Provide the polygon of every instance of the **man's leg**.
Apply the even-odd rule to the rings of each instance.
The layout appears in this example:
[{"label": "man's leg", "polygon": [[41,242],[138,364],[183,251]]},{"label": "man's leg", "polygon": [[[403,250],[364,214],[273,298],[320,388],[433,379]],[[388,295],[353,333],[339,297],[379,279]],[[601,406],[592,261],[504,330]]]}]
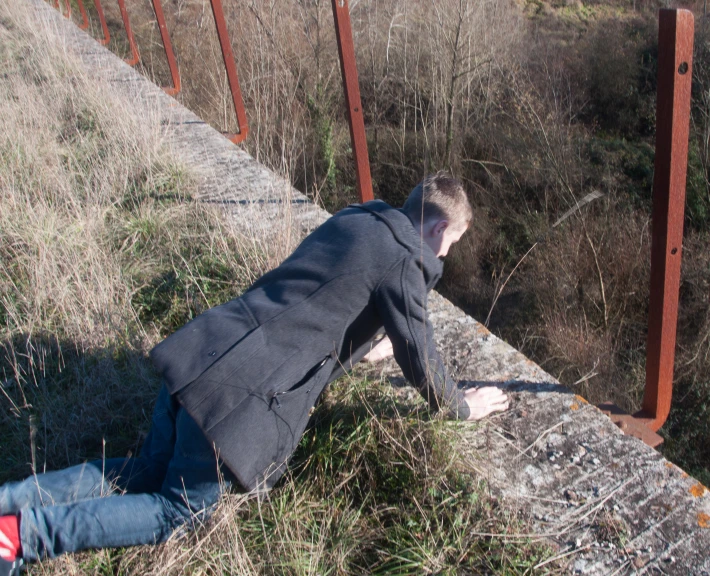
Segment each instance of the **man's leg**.
[{"label": "man's leg", "polygon": [[116,547],[143,544],[153,544],[166,540],[174,530],[186,521],[180,510],[160,494],[125,494],[127,495],[85,500],[71,504],[31,508],[20,510],[20,538],[22,558],[26,561],[34,561],[44,558],[53,558],[63,553],[92,548]]},{"label": "man's leg", "polygon": [[85,463],[57,471],[34,475],[20,482],[10,482],[0,487],[0,515],[15,514],[25,508],[67,504],[87,499],[103,497],[118,493],[151,493],[160,491],[175,444],[175,423],[178,407],[177,403],[172,399],[164,386],[162,386],[154,409],[150,431],[145,441],[139,458],[116,458]]},{"label": "man's leg", "polygon": [[88,499],[105,497],[125,491],[134,492],[155,491],[160,488],[162,477],[155,478],[150,472],[152,467],[139,458],[118,458],[102,461],[95,461],[60,470],[32,476],[20,482],[10,482],[0,487],[0,515],[15,514],[26,508],[66,504]]},{"label": "man's leg", "polygon": [[[231,483],[228,477],[223,483],[214,450],[192,419],[180,408],[175,413],[176,404],[172,402],[166,414],[174,415],[174,446],[164,479],[159,493],[137,494],[83,500],[68,504],[20,509],[20,531],[23,559],[33,560],[88,548],[112,547],[162,542],[177,528],[184,525],[199,512],[203,517],[216,502],[222,489]],[[158,460],[163,456],[165,444],[156,440],[152,430],[141,459],[158,450]]]},{"label": "man's leg", "polygon": [[176,425],[177,437],[173,456],[169,463],[163,484],[159,494],[168,500],[184,519],[190,521],[188,528],[194,528],[194,523],[206,520],[224,491],[233,486],[239,488],[239,484],[228,469],[218,459],[214,446],[204,435],[196,423],[182,407],[178,412]]}]

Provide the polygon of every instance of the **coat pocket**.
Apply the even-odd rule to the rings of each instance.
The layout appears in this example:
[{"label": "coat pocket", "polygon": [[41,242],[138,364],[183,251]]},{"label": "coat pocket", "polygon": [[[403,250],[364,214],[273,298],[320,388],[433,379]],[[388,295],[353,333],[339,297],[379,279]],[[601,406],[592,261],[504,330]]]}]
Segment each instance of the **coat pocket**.
[{"label": "coat pocket", "polygon": [[247,489],[254,489],[257,485],[271,487],[283,472],[286,463],[298,444],[310,417],[309,411],[326,385],[336,358],[329,356],[322,360],[297,382],[287,377],[288,366],[300,352],[296,351],[284,362],[283,380],[269,392],[262,394],[255,392],[248,394],[238,406],[228,407],[223,398],[214,408],[214,415],[206,419],[204,430],[220,449],[220,456]]},{"label": "coat pocket", "polygon": [[286,399],[291,396],[301,392],[308,394],[317,389],[316,395],[320,393],[320,388],[322,388],[323,380],[327,378],[337,357],[334,350],[330,355],[326,356],[323,360],[314,366],[298,381],[294,384],[290,384],[288,388],[282,389],[277,389],[268,395],[271,408],[280,407],[281,400]]},{"label": "coat pocket", "polygon": [[[270,376],[269,371],[262,368],[258,373],[250,369],[251,376],[247,378],[244,373],[233,372],[229,375],[227,380],[213,380],[205,382],[205,386],[211,389],[209,396],[205,396],[196,408],[202,415],[200,423],[203,430],[209,431],[243,403],[250,396],[260,397],[258,390]],[[292,361],[293,355],[283,361],[277,369]]]}]

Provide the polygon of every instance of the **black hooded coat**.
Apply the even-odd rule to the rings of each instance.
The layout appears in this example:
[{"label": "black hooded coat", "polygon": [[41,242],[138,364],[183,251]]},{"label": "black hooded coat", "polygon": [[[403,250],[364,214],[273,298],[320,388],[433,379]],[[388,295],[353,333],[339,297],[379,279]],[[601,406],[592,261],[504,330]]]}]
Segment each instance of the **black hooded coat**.
[{"label": "black hooded coat", "polygon": [[247,490],[270,488],[282,474],[307,425],[309,413],[325,386],[368,353],[374,338],[384,330],[393,344],[394,356],[406,378],[418,388],[434,409],[444,408],[452,417],[467,418],[469,412],[462,393],[448,377],[433,340],[433,329],[427,318],[427,294],[441,277],[443,264],[422,238],[407,215],[379,200],[344,208],[311,233],[283,263],[257,280],[242,296],[199,315],[155,347],[150,355],[169,389],[218,449],[219,456]]}]

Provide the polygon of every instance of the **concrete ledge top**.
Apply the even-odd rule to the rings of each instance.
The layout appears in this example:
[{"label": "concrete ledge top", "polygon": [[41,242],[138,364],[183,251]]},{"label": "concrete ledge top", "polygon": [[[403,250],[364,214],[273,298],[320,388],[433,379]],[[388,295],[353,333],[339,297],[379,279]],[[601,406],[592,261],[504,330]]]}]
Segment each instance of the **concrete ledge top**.
[{"label": "concrete ledge top", "polygon": [[[436,329],[439,346],[456,378],[505,387],[512,397],[511,410],[474,425],[458,425],[467,461],[509,505],[530,514],[536,532],[529,537],[548,539],[559,546],[559,561],[567,564],[570,573],[593,574],[710,574],[710,496],[706,488],[640,441],[625,435],[599,410],[561,385],[543,370],[435,292],[429,302],[430,317]],[[52,34],[52,41],[63,42],[91,78],[105,85],[106,90],[129,102],[132,109],[159,116],[166,145],[195,178],[200,200],[221,205],[236,225],[255,234],[278,234],[286,229],[296,240],[330,216],[293,188],[286,180],[267,169],[63,17],[43,0],[27,0]],[[402,376],[390,362],[384,373]]]}]

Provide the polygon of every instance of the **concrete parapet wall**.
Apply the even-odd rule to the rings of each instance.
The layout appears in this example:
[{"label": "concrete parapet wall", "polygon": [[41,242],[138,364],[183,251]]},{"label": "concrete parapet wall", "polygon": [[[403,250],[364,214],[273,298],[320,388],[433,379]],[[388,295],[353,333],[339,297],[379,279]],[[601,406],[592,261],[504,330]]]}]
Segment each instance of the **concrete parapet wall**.
[{"label": "concrete parapet wall", "polygon": [[[429,309],[440,349],[457,379],[506,387],[512,398],[511,409],[477,424],[459,425],[467,461],[509,505],[532,516],[535,536],[558,543],[562,560],[568,563],[570,572],[588,574],[710,574],[710,495],[702,485],[638,440],[624,435],[596,408],[560,385],[555,379],[435,292],[430,298]],[[194,177],[200,200],[220,204],[236,225],[263,234],[302,236],[330,216],[290,186],[288,182],[259,163],[87,35],[42,0],[26,0],[35,8],[38,19],[59,30],[68,50],[73,52],[90,77],[129,102],[131,107],[159,115],[166,144]],[[391,362],[383,370],[394,379],[402,376]]]}]

